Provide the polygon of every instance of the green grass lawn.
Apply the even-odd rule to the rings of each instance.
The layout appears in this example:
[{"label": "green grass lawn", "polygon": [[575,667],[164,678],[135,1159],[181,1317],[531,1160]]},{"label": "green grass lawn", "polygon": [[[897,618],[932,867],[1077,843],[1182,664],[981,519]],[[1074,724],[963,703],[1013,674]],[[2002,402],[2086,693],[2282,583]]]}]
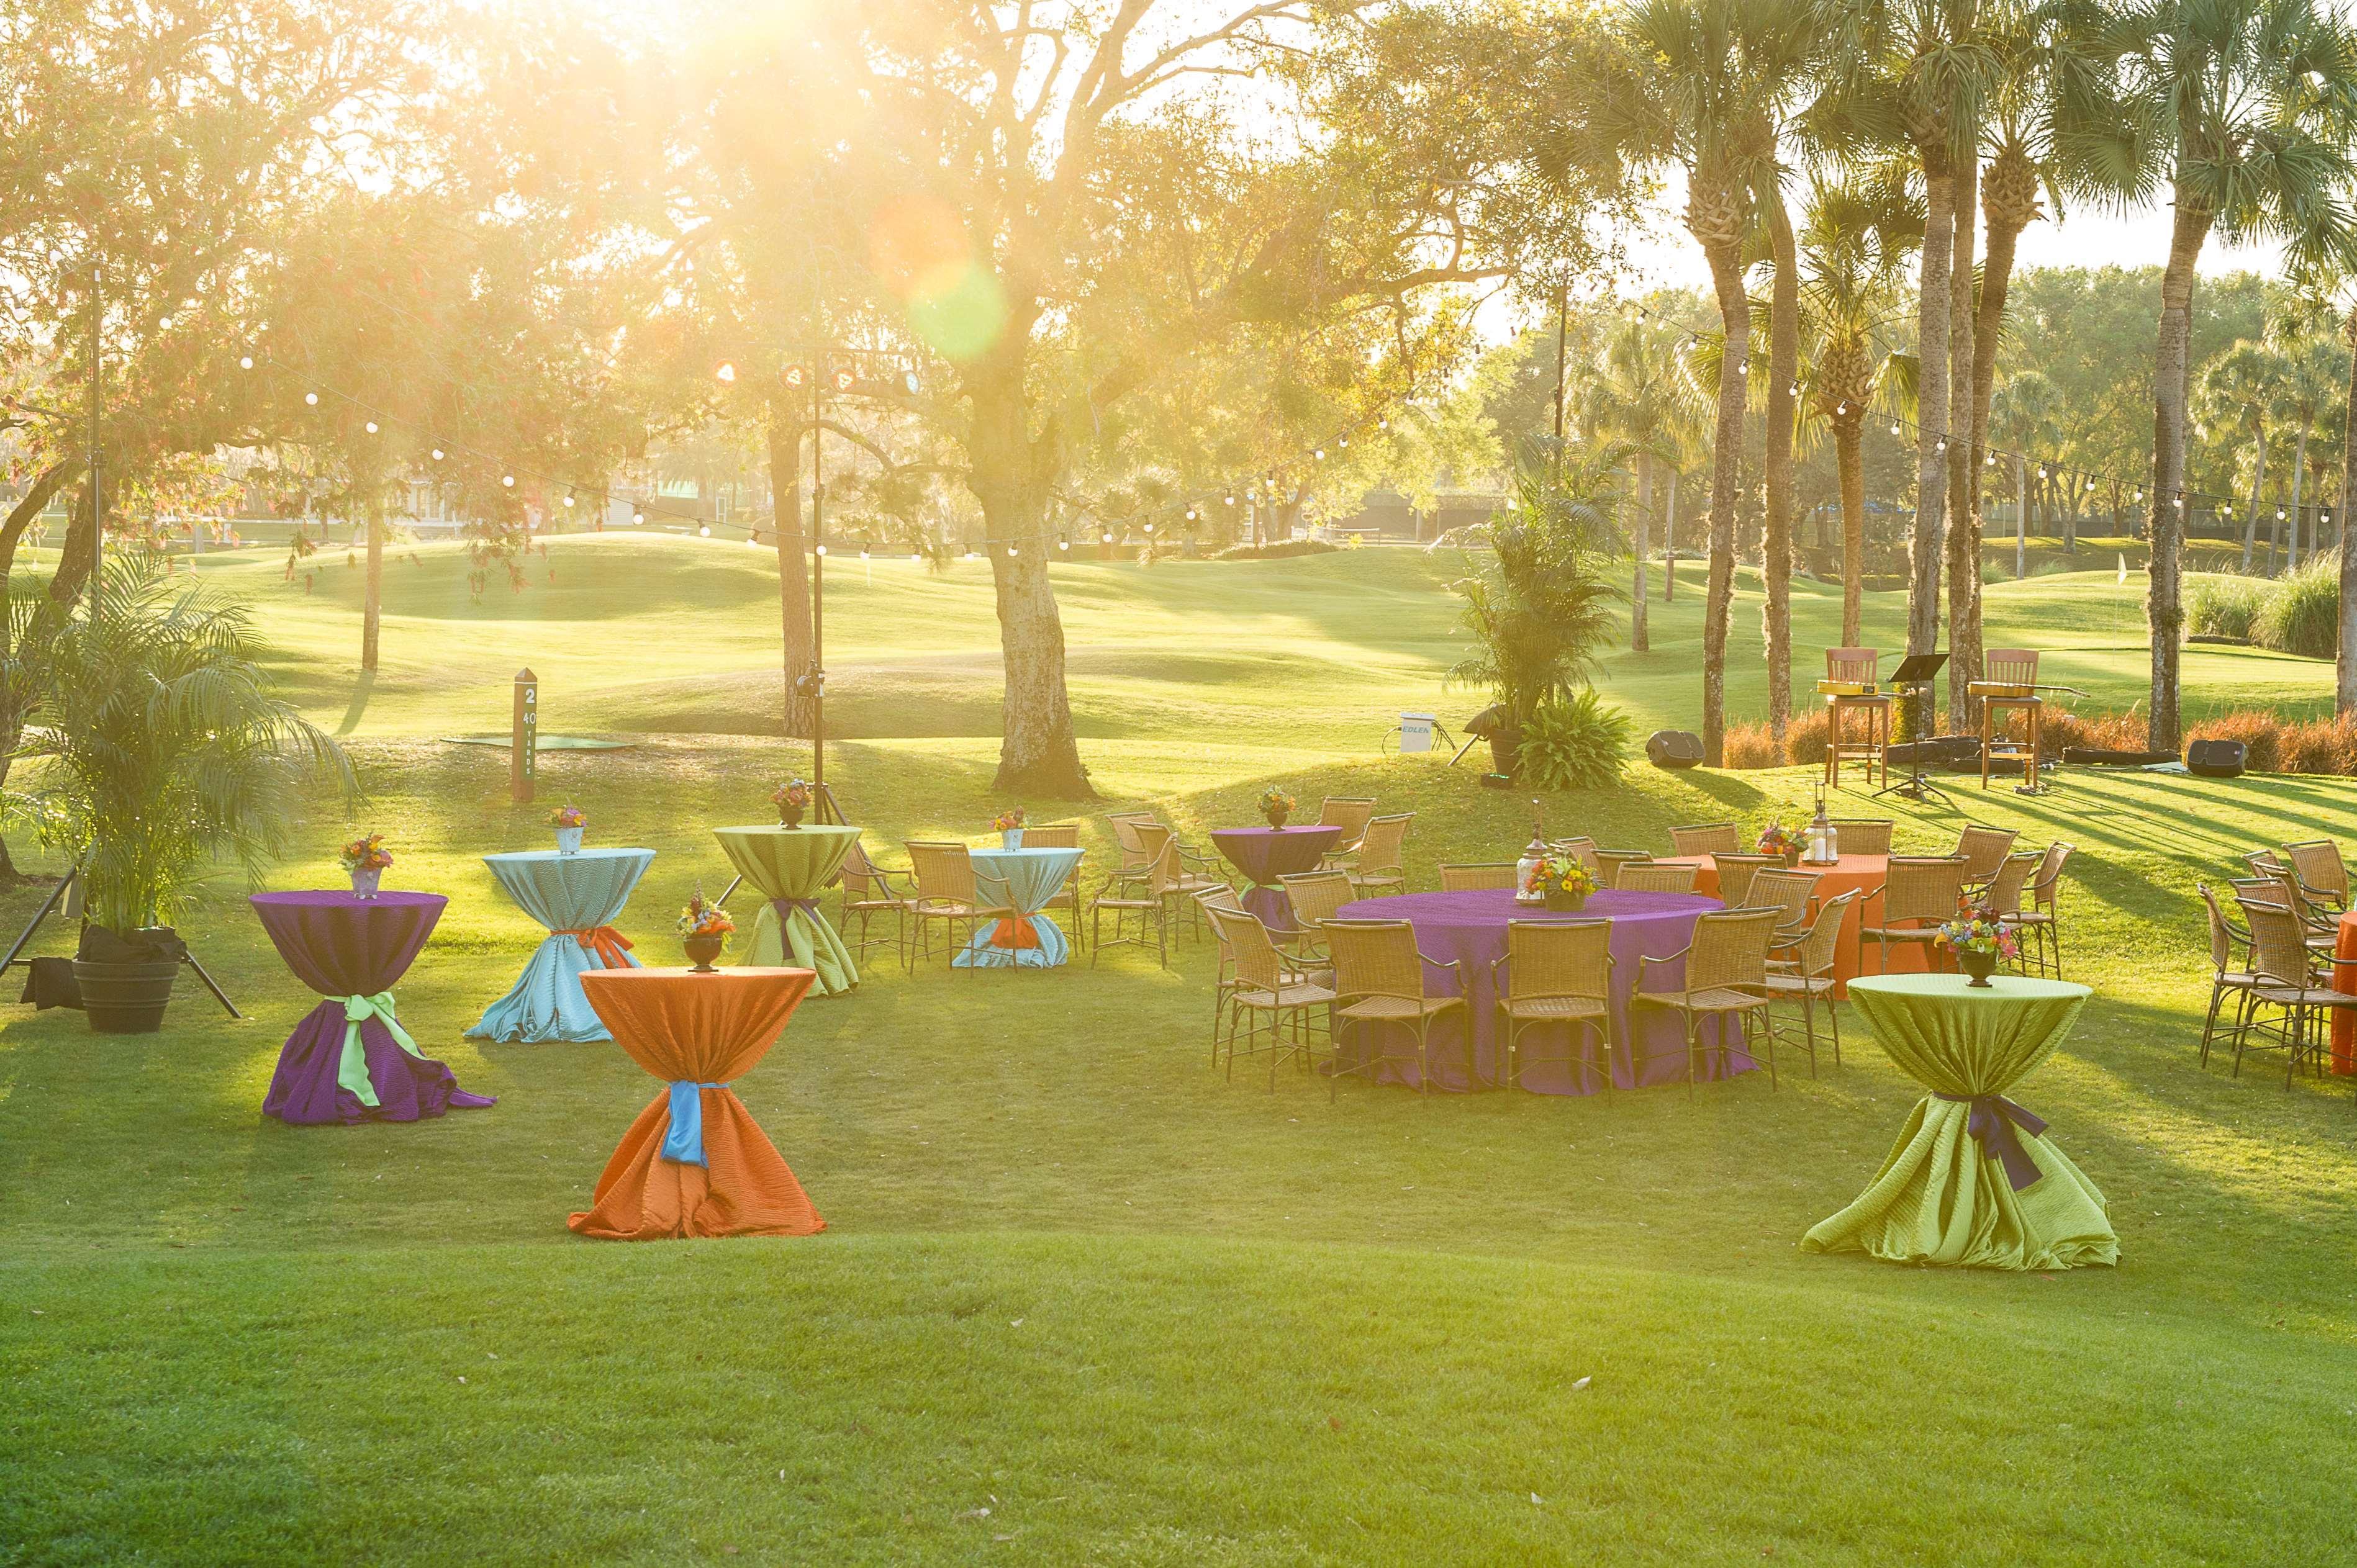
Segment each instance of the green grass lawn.
[{"label": "green grass lawn", "polygon": [[[2204,980],[2194,877],[2227,875],[2242,848],[2322,833],[2357,840],[2357,784],[2314,779],[2070,775],[2046,798],[1959,789],[1969,816],[2079,845],[2067,895],[2073,973],[2099,989],[2071,1042],[2018,1091],[2111,1199],[2122,1265],[2050,1276],[1920,1271],[1798,1253],[1798,1237],[1866,1184],[1917,1095],[1848,1014],[1840,1070],[1593,1099],[1444,1097],[1207,1070],[1210,950],[1187,945],[1166,972],[1133,950],[1055,973],[901,972],[880,953],[856,995],[809,1004],[739,1090],[832,1223],[817,1239],[629,1246],[579,1241],[564,1226],[655,1083],[611,1047],[464,1042],[539,937],[476,857],[547,843],[540,813],[505,801],[505,757],[433,738],[499,727],[519,664],[544,677],[548,728],[635,737],[632,751],[545,756],[543,790],[588,811],[593,842],[659,851],[622,928],[659,960],[678,899],[727,880],[709,825],[763,819],[768,783],[808,754],[758,736],[773,693],[774,581],[743,546],[587,539],[552,546],[554,582],[470,603],[453,556],[391,570],[385,672],[360,700],[353,575],[331,565],[307,596],[262,558],[211,557],[207,575],[255,601],[306,708],[347,733],[370,799],[326,803],[274,886],[328,886],[337,835],[375,826],[395,839],[394,884],[451,894],[439,932],[399,991],[412,1031],[498,1107],[414,1125],[287,1129],[257,1114],[280,1042],[309,1004],[227,882],[189,929],[251,1019],[184,993],[160,1036],[100,1040],[72,1014],[0,1017],[0,1563],[2337,1563],[2357,1555],[2344,1482],[2357,1454],[2357,1093],[2195,1067]],[[1260,788],[1371,794],[1416,814],[1411,865],[1511,854],[1527,834],[1527,804],[1436,759],[1379,753],[1400,708],[1478,706],[1440,682],[1454,648],[1447,560],[1370,550],[1282,564],[1060,567],[1084,753],[1108,801],[1148,803],[1191,832],[1245,818]],[[996,646],[979,565],[935,578],[902,563],[834,569],[827,624],[844,725],[829,773],[873,842],[978,832],[992,807]],[[2097,575],[1994,586],[1990,637],[2056,650],[2057,674],[2125,707],[2141,684],[2140,585]],[[1555,826],[1659,846],[1670,823],[1792,810],[1809,791],[1803,772],[1666,775],[1634,768],[1621,789],[1548,800]],[[1645,654],[1610,658],[1605,683],[1646,725],[1694,722],[1696,623],[1689,582]],[[2193,706],[2328,703],[2329,665],[2204,650],[2187,661]],[[1811,660],[1837,622],[1838,596],[1807,588],[1796,636]],[[1950,841],[1963,814],[1901,809],[1902,844]],[[1729,682],[1738,714],[1762,700],[1756,661]],[[1871,624],[1892,645],[1902,606],[1878,595]]]}]

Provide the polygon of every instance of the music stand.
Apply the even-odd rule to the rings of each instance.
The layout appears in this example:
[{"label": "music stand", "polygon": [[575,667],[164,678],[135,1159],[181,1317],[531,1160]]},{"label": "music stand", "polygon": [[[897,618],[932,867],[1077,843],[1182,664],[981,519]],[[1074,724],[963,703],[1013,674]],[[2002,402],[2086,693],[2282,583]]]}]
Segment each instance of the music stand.
[{"label": "music stand", "polygon": [[1915,691],[1916,732],[1910,739],[1910,776],[1874,792],[1874,799],[1893,793],[1923,804],[1934,800],[1950,810],[1955,809],[1953,800],[1928,779],[1923,769],[1923,749],[1928,737],[1922,733],[1930,721],[1932,692],[1936,676],[1949,660],[1950,655],[1942,651],[1908,655],[1892,673],[1889,683]]}]

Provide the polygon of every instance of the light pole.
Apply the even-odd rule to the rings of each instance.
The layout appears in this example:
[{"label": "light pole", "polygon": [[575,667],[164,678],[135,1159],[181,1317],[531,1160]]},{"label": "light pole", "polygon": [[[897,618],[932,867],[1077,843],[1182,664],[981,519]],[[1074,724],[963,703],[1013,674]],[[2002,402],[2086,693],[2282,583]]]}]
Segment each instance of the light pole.
[{"label": "light pole", "polygon": [[90,348],[90,440],[89,465],[92,521],[89,594],[89,618],[94,623],[99,617],[103,551],[104,501],[102,473],[102,279],[100,268],[93,263]]}]

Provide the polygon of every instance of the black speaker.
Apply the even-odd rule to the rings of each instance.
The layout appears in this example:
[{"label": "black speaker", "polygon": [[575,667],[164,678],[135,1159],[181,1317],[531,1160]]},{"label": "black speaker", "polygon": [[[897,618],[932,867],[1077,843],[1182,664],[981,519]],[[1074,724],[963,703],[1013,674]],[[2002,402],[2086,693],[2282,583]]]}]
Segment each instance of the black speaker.
[{"label": "black speaker", "polygon": [[1646,743],[1647,755],[1652,763],[1658,768],[1672,769],[1689,768],[1698,765],[1704,757],[1703,742],[1692,732],[1663,730],[1653,733]]},{"label": "black speaker", "polygon": [[2188,746],[2185,759],[2188,769],[2197,776],[2216,779],[2228,779],[2241,776],[2245,769],[2246,751],[2245,744],[2237,740],[2193,740]]}]

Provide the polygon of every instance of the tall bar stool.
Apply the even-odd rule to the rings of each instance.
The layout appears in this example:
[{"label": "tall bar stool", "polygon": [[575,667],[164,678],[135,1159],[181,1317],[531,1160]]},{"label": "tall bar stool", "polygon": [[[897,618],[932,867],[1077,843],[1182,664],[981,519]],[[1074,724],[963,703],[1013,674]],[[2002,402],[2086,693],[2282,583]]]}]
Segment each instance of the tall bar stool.
[{"label": "tall bar stool", "polygon": [[[1981,701],[1981,788],[1989,788],[1993,746],[2002,741],[2009,755],[2024,757],[2024,788],[2033,791],[2039,788],[2039,776],[2042,700],[2036,693],[2040,655],[2035,650],[1991,649],[1985,655],[1985,679],[1971,685],[1972,693]],[[2004,737],[2005,727],[1999,714],[2017,710],[2025,714],[2025,741],[2018,747]]]},{"label": "tall bar stool", "polygon": [[[1828,788],[1839,787],[1841,763],[1855,760],[1866,764],[1869,783],[1888,784],[1886,748],[1889,742],[1894,698],[1889,693],[1828,691],[1826,697],[1829,722],[1824,778]],[[1827,685],[1871,686],[1878,681],[1878,650],[1872,648],[1829,648],[1825,652]],[[1865,716],[1865,736],[1859,739],[1847,720],[1853,714]]]}]

